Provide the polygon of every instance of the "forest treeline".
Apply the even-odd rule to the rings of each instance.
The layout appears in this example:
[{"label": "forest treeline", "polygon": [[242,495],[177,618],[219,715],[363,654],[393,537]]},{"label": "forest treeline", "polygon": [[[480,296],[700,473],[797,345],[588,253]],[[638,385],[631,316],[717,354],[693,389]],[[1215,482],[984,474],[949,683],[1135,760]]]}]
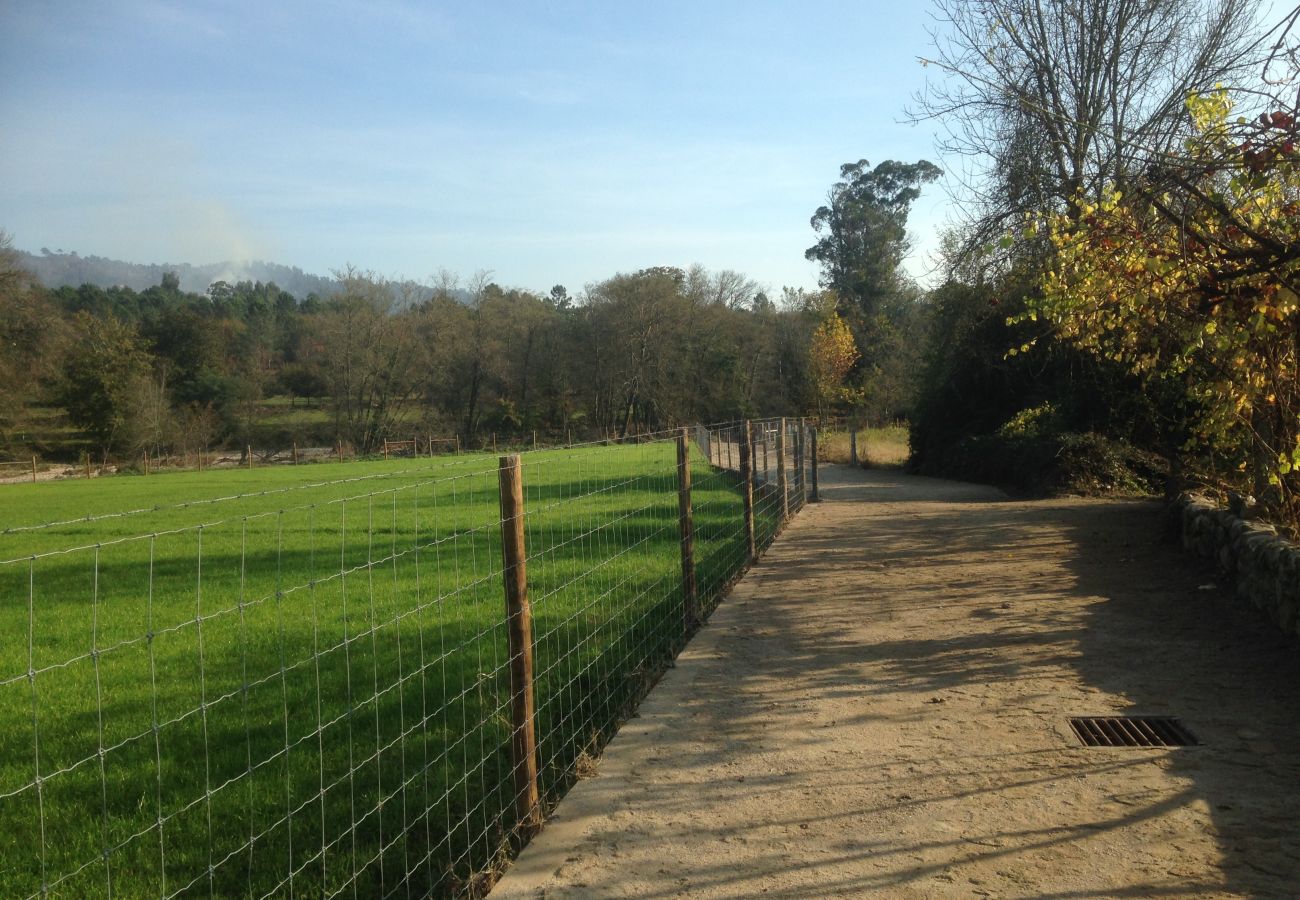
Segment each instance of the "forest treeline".
[{"label": "forest treeline", "polygon": [[[445,272],[431,286],[397,282],[354,269],[336,273],[340,290],[325,299],[312,294],[300,301],[274,284],[214,282],[205,293],[183,292],[173,272],[145,291],[90,285],[45,289],[25,272],[15,254],[7,254],[3,270],[0,375],[6,385],[0,410],[0,427],[11,456],[84,447],[96,455],[187,454],[220,446],[345,442],[361,453],[372,452],[388,439],[458,434],[466,445],[478,445],[489,432],[507,436],[645,432],[687,422],[804,412],[818,406],[809,364],[810,345],[830,302],[824,292],[787,291],[774,302],[739,272],[660,267],[619,275],[589,286],[575,298],[559,285],[545,295],[501,287],[482,274],[464,284]],[[260,424],[273,397],[324,411],[311,427],[268,429]],[[33,446],[34,421],[51,410],[61,411],[83,440]]]},{"label": "forest treeline", "polygon": [[221,280],[234,285],[242,281],[272,283],[299,298],[304,298],[313,293],[320,297],[330,296],[340,288],[335,279],[307,273],[298,268],[259,260],[227,261],[198,265],[186,263],[143,264],[43,247],[38,254],[16,250],[18,265],[35,277],[37,282],[49,288],[72,287],[89,284],[105,287],[122,285],[140,292],[160,284],[163,274],[170,273],[178,277],[181,290],[202,293],[213,283]]},{"label": "forest treeline", "polygon": [[1190,484],[1252,493],[1276,519],[1300,525],[1300,144],[1298,8],[1270,28],[1252,0],[933,0],[937,38],[926,62],[934,78],[907,111],[912,120],[943,123],[942,156],[959,162],[945,184],[956,201],[932,285],[923,291],[904,272],[909,207],[943,173],[928,161],[848,162],[810,218],[812,246],[804,254],[821,268],[819,289],[769,297],[741,273],[662,267],[615,275],[571,295],[558,285],[548,295],[501,287],[481,275],[464,284],[445,274],[426,285],[393,282],[354,270],[337,273],[338,293],[300,300],[266,282],[214,283],[202,294],[182,291],[173,273],[145,290],[38,287],[8,253],[0,270],[0,442],[11,454],[32,444],[27,427],[42,411],[59,410],[102,453],[245,444],[269,398],[309,401],[322,411],[318,437],[372,451],[384,438],[456,433],[472,446],[485,434],[632,433],[695,421],[778,415],[847,415],[866,422],[908,417],[913,470],[1046,492],[1179,489]]}]

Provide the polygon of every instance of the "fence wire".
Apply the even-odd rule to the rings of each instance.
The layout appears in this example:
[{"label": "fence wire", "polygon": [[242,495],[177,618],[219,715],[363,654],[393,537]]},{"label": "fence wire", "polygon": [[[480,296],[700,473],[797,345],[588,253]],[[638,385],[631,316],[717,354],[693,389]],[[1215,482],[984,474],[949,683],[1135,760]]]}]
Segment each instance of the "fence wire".
[{"label": "fence wire", "polygon": [[[61,523],[6,537],[0,567],[0,841],[0,895],[17,897],[348,896],[482,895],[520,838],[511,750],[511,655],[503,595],[502,527],[496,461],[479,455],[375,484],[354,479],[318,484],[326,493],[287,492],[237,496],[166,508],[153,531],[127,532],[139,512]],[[585,446],[523,455],[527,579],[533,617],[538,781],[544,809],[557,801],[690,636],[681,565],[676,440],[662,434],[622,446]],[[695,572],[705,615],[750,560],[745,538],[740,457],[747,446],[752,467],[755,544],[763,549],[804,501],[810,461],[799,420],[754,422],[747,442],[743,422],[693,428],[691,454]]]}]

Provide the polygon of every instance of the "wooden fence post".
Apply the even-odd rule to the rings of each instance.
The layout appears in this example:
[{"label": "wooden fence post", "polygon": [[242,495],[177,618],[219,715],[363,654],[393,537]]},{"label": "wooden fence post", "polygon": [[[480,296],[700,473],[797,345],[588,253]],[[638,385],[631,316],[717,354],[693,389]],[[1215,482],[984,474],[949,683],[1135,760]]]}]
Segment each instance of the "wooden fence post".
[{"label": "wooden fence post", "polygon": [[763,481],[765,485],[770,482],[769,473],[770,469],[769,462],[769,432],[767,424],[764,422],[763,429],[762,449],[763,461]]},{"label": "wooden fence post", "polygon": [[246,451],[247,467],[251,470],[253,467],[253,456],[251,448],[251,445],[246,445]]},{"label": "wooden fence post", "polygon": [[336,445],[338,461],[343,463],[343,454],[342,445],[339,441]]},{"label": "wooden fence post", "polygon": [[677,441],[677,470],[679,505],[679,525],[681,544],[680,548],[684,609],[684,631],[688,634],[699,625],[698,592],[694,559],[694,539],[689,440],[688,430],[684,427],[679,430]]},{"label": "wooden fence post", "polygon": [[794,483],[796,498],[796,510],[802,509],[806,499],[804,463],[805,465],[805,421],[804,417],[799,417],[796,425],[794,452]]},{"label": "wooden fence post", "polygon": [[811,494],[810,501],[815,503],[820,502],[818,478],[819,455],[818,448],[818,428],[814,426],[810,429],[811,447],[811,464],[810,468],[811,476]]},{"label": "wooden fence post", "polygon": [[292,444],[292,461],[295,466],[299,464],[299,458],[298,449],[295,440]]},{"label": "wooden fence post", "polygon": [[524,502],[520,455],[516,454],[499,458],[500,525],[502,537],[509,660],[511,727],[511,745],[516,814],[520,829],[527,834],[535,832],[541,823],[533,682],[534,674],[531,610],[527,589]]},{"label": "wooden fence post", "polygon": [[90,480],[91,476],[90,453],[87,453],[85,457],[84,464],[85,477]]},{"label": "wooden fence post", "polygon": [[459,455],[461,451],[461,445],[460,440],[459,433],[455,433],[455,454]]},{"label": "wooden fence post", "polygon": [[857,442],[857,428],[855,423],[849,423],[849,430],[850,458],[850,464],[856,468],[859,464]]},{"label": "wooden fence post", "polygon": [[740,436],[740,472],[742,484],[743,510],[747,557],[747,562],[752,563],[757,559],[753,498],[753,488],[754,482],[752,460],[752,429],[750,421],[746,420],[742,426]]},{"label": "wooden fence post", "polygon": [[149,457],[148,451],[143,452],[143,467],[144,475],[147,476],[150,474]]},{"label": "wooden fence post", "polygon": [[31,459],[31,475],[33,484],[37,481],[37,458],[34,454]]},{"label": "wooden fence post", "polygon": [[389,458],[389,443],[386,438],[383,444],[383,455],[386,462]]},{"label": "wooden fence post", "polygon": [[787,423],[784,417],[779,420],[779,429],[777,433],[777,463],[778,491],[780,495],[780,513],[782,522],[789,517],[789,502],[788,479],[786,468],[786,449]]}]

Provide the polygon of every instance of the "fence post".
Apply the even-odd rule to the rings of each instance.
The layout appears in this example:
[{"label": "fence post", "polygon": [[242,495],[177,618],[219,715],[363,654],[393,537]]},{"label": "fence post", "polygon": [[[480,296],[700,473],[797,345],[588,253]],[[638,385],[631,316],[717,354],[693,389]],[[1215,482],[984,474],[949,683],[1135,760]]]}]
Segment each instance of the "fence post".
[{"label": "fence post", "polygon": [[794,496],[796,496],[795,510],[803,510],[803,503],[807,498],[807,493],[803,486],[803,435],[803,416],[800,416],[794,432]]},{"label": "fence post", "polygon": [[815,425],[810,429],[811,447],[811,494],[810,501],[815,503],[820,502],[818,476],[819,457],[818,446],[818,429]]},{"label": "fence post", "polygon": [[461,451],[461,446],[460,439],[458,431],[455,435],[455,454],[459,455]]},{"label": "fence post", "polygon": [[779,429],[777,433],[777,451],[778,489],[780,496],[780,510],[781,520],[785,521],[789,516],[789,503],[788,480],[786,468],[786,452],[787,422],[784,417],[779,420]]},{"label": "fence post", "polygon": [[764,422],[763,427],[762,449],[763,457],[763,481],[765,485],[770,482],[769,471],[770,473],[769,458],[769,434],[768,425]]},{"label": "fence post", "polygon": [[856,468],[859,464],[857,442],[857,430],[856,423],[850,422],[849,427],[850,464]]},{"label": "fence post", "polygon": [[743,510],[747,557],[747,562],[752,563],[757,559],[753,499],[753,469],[752,462],[753,454],[752,429],[750,421],[746,420],[742,426],[740,436],[740,472],[742,484]]},{"label": "fence post", "polygon": [[733,454],[732,447],[734,435],[734,429],[728,429],[727,452],[727,469],[730,470],[733,468]]},{"label": "fence post", "polygon": [[143,454],[143,465],[144,475],[146,476],[150,475],[149,456],[147,449]]},{"label": "fence post", "polygon": [[338,461],[341,463],[343,462],[343,454],[342,445],[340,441],[336,445]]},{"label": "fence post", "polygon": [[531,835],[540,826],[541,816],[536,745],[533,681],[533,655],[531,610],[527,590],[524,503],[520,456],[516,454],[499,458],[499,489],[509,656],[512,766],[516,813],[521,831]]},{"label": "fence post", "polygon": [[684,630],[688,634],[699,624],[698,595],[694,557],[694,539],[689,442],[688,428],[681,427],[677,440],[677,466],[681,566],[684,604]]},{"label": "fence post", "polygon": [[87,453],[84,460],[84,465],[85,477],[90,480],[91,476],[90,453]]},{"label": "fence post", "polygon": [[37,481],[37,458],[34,454],[31,459],[31,475],[33,484]]},{"label": "fence post", "polygon": [[251,449],[251,445],[246,445],[246,451],[247,467],[252,470],[253,467],[253,455]]},{"label": "fence post", "polygon": [[389,458],[389,443],[387,439],[385,439],[383,445],[383,455],[386,462]]},{"label": "fence post", "polygon": [[292,445],[292,461],[295,466],[299,464],[299,458],[298,449],[295,440]]}]

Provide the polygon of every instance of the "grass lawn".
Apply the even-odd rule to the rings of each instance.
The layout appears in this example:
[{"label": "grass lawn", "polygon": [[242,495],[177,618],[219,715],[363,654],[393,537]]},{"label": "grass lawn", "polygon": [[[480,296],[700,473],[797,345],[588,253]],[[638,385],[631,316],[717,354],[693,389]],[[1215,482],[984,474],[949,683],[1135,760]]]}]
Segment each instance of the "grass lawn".
[{"label": "grass lawn", "polygon": [[[464,457],[182,473],[0,486],[0,663],[0,896],[309,895],[343,892],[360,897],[463,891],[498,861],[513,823],[508,745],[508,683],[495,456]],[[568,786],[578,757],[605,742],[628,705],[683,641],[674,445],[662,444],[536,452],[524,456],[530,594],[534,605],[539,750],[544,794],[552,801]],[[744,563],[740,500],[733,475],[712,470],[696,452],[692,454],[699,582],[708,604]],[[765,545],[777,523],[761,514],[758,540]]]}]

